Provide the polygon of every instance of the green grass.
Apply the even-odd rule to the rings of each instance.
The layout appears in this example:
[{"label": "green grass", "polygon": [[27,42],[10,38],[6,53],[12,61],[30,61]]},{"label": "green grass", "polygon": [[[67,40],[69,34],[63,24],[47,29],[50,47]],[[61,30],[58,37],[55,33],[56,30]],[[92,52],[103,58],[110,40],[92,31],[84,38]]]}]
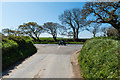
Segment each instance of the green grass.
[{"label": "green grass", "polygon": [[86,42],[82,48],[82,50],[80,52],[79,56],[78,60],[79,58],[79,62],[82,72],[83,79],[84,78],[120,78],[120,74],[119,76],[120,70],[119,62],[120,60],[120,41],[112,39],[113,38],[96,38],[94,39],[93,37],[93,39],[86,41]]},{"label": "green grass", "polygon": [[[60,42],[34,42],[34,44],[58,44]],[[66,44],[84,44],[84,42],[66,42]]]},{"label": "green grass", "polygon": [[88,39],[79,39],[79,41],[74,41],[73,39],[69,38],[57,38],[57,42],[56,43],[52,37],[48,37],[50,38],[40,38],[41,42],[35,41],[31,38],[31,40],[32,40],[34,44],[58,44],[60,39],[61,41],[63,39],[66,43],[67,44],[82,44]]},{"label": "green grass", "polygon": [[66,42],[66,44],[84,44],[84,42]]}]

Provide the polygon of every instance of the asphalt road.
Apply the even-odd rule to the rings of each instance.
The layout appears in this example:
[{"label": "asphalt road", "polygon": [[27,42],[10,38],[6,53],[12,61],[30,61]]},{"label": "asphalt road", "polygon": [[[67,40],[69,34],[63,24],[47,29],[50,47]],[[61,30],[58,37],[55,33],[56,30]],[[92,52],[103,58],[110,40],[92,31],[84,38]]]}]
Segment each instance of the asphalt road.
[{"label": "asphalt road", "polygon": [[21,65],[16,66],[16,68],[10,71],[9,75],[5,76],[5,78],[71,78],[72,76],[73,75],[71,65],[72,67],[70,60],[70,56],[75,52],[80,49],[81,49],[82,45],[71,45],[63,46],[42,44],[35,44],[36,48],[37,46],[38,52],[29,58],[28,58],[20,64]]}]

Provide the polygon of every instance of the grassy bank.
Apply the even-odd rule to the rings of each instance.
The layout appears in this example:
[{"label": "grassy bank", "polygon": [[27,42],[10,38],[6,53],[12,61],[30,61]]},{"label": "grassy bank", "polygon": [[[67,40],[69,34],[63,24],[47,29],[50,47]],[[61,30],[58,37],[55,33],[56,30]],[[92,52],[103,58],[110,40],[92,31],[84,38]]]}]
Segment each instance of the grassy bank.
[{"label": "grassy bank", "polygon": [[8,68],[17,62],[24,59],[25,58],[35,53],[37,50],[36,48],[32,43],[27,37],[15,37],[14,36],[7,38],[3,38],[2,41],[2,69],[4,70]]},{"label": "grassy bank", "polygon": [[86,42],[83,47],[79,55],[79,61],[82,72],[82,76],[85,78],[120,78],[120,74],[119,74],[120,72],[119,69],[120,71],[119,67],[120,69],[119,63],[120,59],[119,61],[120,57],[120,43],[117,39],[113,38],[115,39],[111,38],[96,38],[94,39],[93,37],[93,39],[86,41]]}]

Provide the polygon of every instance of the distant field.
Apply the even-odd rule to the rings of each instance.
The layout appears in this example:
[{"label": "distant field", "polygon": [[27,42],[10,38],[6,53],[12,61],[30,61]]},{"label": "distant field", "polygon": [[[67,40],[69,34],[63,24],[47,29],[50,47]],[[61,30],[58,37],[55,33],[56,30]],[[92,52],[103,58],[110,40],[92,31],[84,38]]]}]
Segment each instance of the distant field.
[{"label": "distant field", "polygon": [[[51,37],[40,37],[41,42],[42,41],[46,40],[47,41],[52,40],[53,41],[55,40]],[[57,38],[57,40],[61,40],[62,39],[66,40],[69,39],[73,39],[71,38]],[[33,40],[32,37],[31,39]]]},{"label": "distant field", "polygon": [[[80,39],[77,41],[75,41],[71,38],[57,38],[57,42],[56,43],[52,37],[45,38],[47,37],[43,38],[45,37],[40,38],[41,42],[39,42],[33,41],[33,43],[38,44],[58,44],[59,40],[63,40],[62,39],[67,43],[65,44],[82,44],[88,39]],[[31,40],[33,40],[32,37]]]},{"label": "distant field", "polygon": [[[32,42],[35,44],[58,44],[58,42]],[[84,44],[84,42],[66,42],[66,44]]]}]

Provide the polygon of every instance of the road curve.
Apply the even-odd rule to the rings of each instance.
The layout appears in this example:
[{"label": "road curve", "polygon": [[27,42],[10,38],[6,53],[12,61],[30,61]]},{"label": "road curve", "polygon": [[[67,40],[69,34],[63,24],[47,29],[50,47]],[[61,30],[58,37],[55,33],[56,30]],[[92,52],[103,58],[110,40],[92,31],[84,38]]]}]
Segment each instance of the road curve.
[{"label": "road curve", "polygon": [[81,49],[82,45],[71,45],[63,46],[42,44],[35,44],[35,45],[37,48],[38,49],[37,53],[32,56],[21,63],[20,65],[16,66],[16,68],[10,71],[9,75],[3,76],[6,78],[71,78],[72,76],[72,69],[70,61],[70,56],[76,51],[80,49]]}]

